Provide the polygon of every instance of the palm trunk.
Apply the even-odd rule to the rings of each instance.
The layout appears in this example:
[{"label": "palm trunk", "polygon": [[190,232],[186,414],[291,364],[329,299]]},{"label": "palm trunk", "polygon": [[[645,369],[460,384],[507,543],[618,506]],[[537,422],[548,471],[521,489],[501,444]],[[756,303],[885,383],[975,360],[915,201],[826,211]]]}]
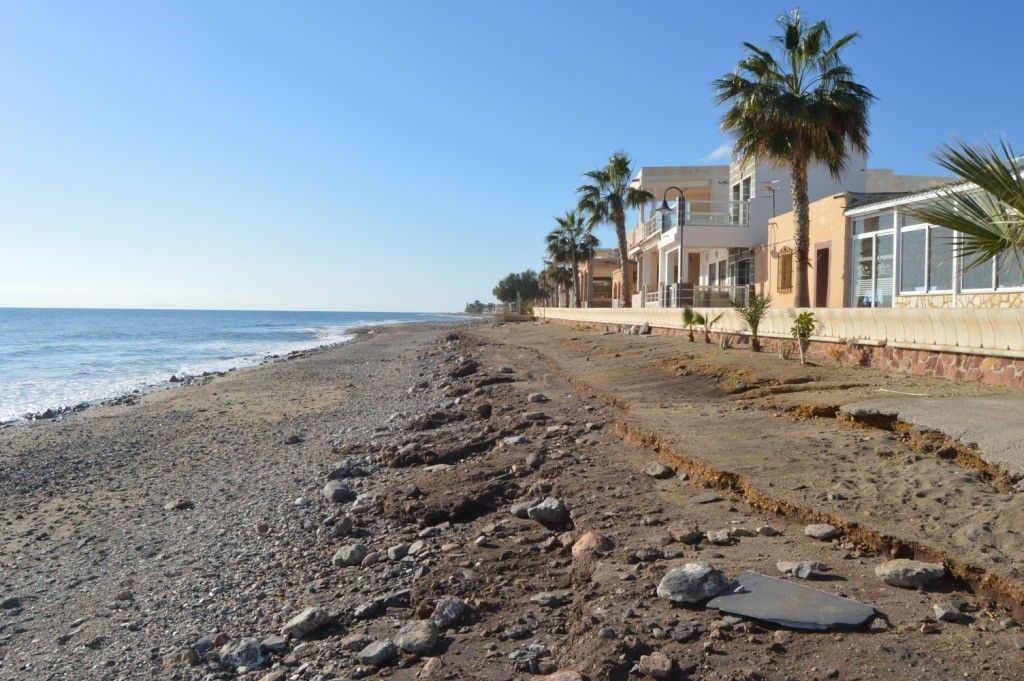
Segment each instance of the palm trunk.
[{"label": "palm trunk", "polygon": [[628,268],[628,249],[626,237],[625,222],[625,214],[614,216],[614,220],[619,249],[620,263],[622,270],[622,283],[620,297],[620,307],[631,307],[632,293],[632,280]]},{"label": "palm trunk", "polygon": [[795,222],[795,255],[796,265],[794,275],[795,298],[794,303],[797,308],[810,308],[809,291],[809,210],[807,168],[807,159],[801,154],[795,154],[791,166],[791,184]]},{"label": "palm trunk", "polygon": [[572,260],[572,274],[573,280],[572,284],[574,293],[572,303],[572,307],[581,307],[580,292],[580,283],[579,278],[580,276],[578,262],[576,255],[574,253]]}]

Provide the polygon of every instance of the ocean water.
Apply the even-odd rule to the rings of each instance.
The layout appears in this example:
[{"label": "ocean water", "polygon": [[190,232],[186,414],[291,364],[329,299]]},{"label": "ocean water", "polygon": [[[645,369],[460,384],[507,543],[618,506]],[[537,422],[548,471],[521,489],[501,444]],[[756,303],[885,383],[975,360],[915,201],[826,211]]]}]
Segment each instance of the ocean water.
[{"label": "ocean water", "polygon": [[449,320],[455,317],[437,314],[364,312],[296,312],[0,308],[0,424],[49,409],[102,401],[137,390],[169,385],[169,376],[225,370],[260,363],[267,355],[280,354],[348,340],[352,329],[365,324]]}]

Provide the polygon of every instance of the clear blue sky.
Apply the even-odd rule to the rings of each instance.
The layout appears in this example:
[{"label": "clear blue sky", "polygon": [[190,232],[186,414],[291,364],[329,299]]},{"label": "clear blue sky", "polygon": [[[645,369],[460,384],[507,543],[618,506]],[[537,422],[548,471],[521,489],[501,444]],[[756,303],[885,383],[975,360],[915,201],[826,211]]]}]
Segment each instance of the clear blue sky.
[{"label": "clear blue sky", "polygon": [[[708,83],[735,66],[743,39],[764,44],[783,3],[477,2],[9,2],[0,5],[0,306],[100,306],[366,310],[448,310],[476,297],[486,300],[500,274],[537,265],[553,216],[572,206],[580,175],[620,148],[645,165],[699,164],[722,145]],[[847,59],[880,99],[872,114],[872,165],[912,173],[934,173],[928,154],[954,134],[975,140],[1004,136],[1024,151],[1024,91],[1019,51],[1024,12],[1018,2],[804,2],[804,13],[829,20],[836,32],[861,31]]]}]

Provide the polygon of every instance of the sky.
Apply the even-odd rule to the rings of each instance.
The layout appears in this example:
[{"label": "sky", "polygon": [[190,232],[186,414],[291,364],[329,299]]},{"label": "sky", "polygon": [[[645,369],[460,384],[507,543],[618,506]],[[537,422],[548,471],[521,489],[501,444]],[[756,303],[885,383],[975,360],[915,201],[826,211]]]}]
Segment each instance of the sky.
[{"label": "sky", "polygon": [[[728,140],[720,134],[709,83],[735,67],[745,41],[766,44],[775,16],[793,6],[768,2],[385,1],[52,2],[0,0],[0,306],[432,311],[456,310],[472,299],[490,300],[493,286],[504,273],[541,266],[543,236],[573,203],[582,172],[599,166],[613,151],[626,150],[638,166],[727,163]],[[970,140],[1007,140],[1024,151],[1024,91],[1018,46],[1024,2],[803,2],[805,16],[829,21],[835,35],[856,31],[862,36],[846,53],[848,63],[879,98],[872,110],[870,166],[917,174],[938,173],[928,155],[955,135]],[[613,246],[612,230],[600,229],[602,244]]]}]

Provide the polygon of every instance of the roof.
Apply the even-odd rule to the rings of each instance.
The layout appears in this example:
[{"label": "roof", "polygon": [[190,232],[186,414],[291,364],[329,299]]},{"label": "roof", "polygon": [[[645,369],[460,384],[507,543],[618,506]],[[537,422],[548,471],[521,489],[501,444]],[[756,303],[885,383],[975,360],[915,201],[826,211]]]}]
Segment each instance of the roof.
[{"label": "roof", "polygon": [[856,195],[860,196],[872,196],[878,198],[872,198],[866,201],[852,202],[845,212],[846,216],[852,216],[864,214],[887,208],[891,208],[933,199],[937,197],[942,193],[949,190],[960,191],[976,188],[973,183],[961,181],[952,181],[931,188],[916,192],[898,193],[889,196],[869,195]]}]

